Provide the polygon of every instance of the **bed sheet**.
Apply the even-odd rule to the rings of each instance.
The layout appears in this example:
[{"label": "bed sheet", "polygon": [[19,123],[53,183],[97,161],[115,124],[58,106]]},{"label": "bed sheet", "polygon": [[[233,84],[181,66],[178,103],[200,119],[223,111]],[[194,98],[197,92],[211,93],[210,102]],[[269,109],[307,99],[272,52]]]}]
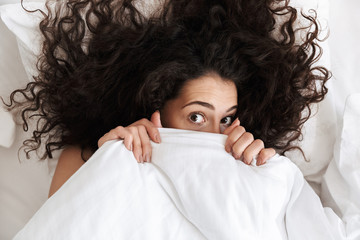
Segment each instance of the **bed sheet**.
[{"label": "bed sheet", "polygon": [[331,70],[333,74],[331,92],[332,90],[338,119],[340,126],[342,123],[342,118],[344,111],[347,98],[352,94],[360,92],[360,78],[359,74],[360,62],[360,48],[359,44],[360,34],[360,20],[359,22],[360,1],[354,0],[341,1],[335,0],[330,0],[330,14],[329,23],[331,27],[329,42],[331,62]]},{"label": "bed sheet", "polygon": [[[328,1],[319,1],[319,6],[328,14],[330,33],[328,41],[328,46],[325,50],[326,61],[334,76],[329,83],[329,95],[326,101],[319,106],[319,110],[322,120],[313,118],[307,125],[307,132],[319,131],[318,138],[311,138],[303,143],[316,153],[318,151],[326,153],[323,161],[297,162],[297,164],[316,189],[318,194],[322,196],[322,200],[325,205],[331,206],[340,216],[343,212],[336,202],[348,195],[340,191],[341,185],[334,189],[329,189],[322,179],[325,173],[327,183],[334,182],[345,173],[340,171],[340,176],[327,171],[327,164],[335,157],[332,145],[337,138],[340,146],[343,126],[343,118],[346,100],[349,96],[360,92],[360,82],[357,71],[360,67],[360,48],[357,43],[360,36],[360,21],[358,21],[358,12],[360,8],[360,2],[356,0],[341,1],[330,0]],[[0,127],[0,239],[11,239],[15,234],[30,218],[44,202],[46,198],[52,171],[56,163],[56,158],[42,162],[32,161],[24,161],[24,156],[20,154],[20,162],[18,155],[18,148],[26,137],[19,126],[15,126],[8,113],[0,110]],[[28,80],[19,51],[17,38],[7,28],[1,20],[0,22],[0,96],[6,96],[13,89],[23,86]],[[17,0],[0,0],[0,5],[19,2]],[[338,170],[338,164],[333,161],[334,168]],[[324,142],[325,138],[333,140]],[[357,124],[351,127],[358,129]],[[353,159],[358,163],[360,159]]]},{"label": "bed sheet", "polygon": [[[301,240],[305,239],[328,240],[340,240],[345,239],[344,225],[331,209],[322,207],[319,198],[304,179],[302,173],[287,157],[276,155],[264,165],[256,166],[255,161],[250,165],[234,159],[224,148],[226,139],[226,135],[174,129],[162,128],[160,132],[162,143],[152,143],[152,163],[138,164],[131,151],[127,150],[122,141],[111,141],[106,143],[48,200],[13,240],[27,239],[29,235],[38,240],[55,239],[146,239],[150,240],[187,239],[230,240],[234,239],[259,240]],[[360,224],[352,224],[347,233],[353,234]],[[353,237],[346,240],[355,240],[360,238],[360,232]]]}]

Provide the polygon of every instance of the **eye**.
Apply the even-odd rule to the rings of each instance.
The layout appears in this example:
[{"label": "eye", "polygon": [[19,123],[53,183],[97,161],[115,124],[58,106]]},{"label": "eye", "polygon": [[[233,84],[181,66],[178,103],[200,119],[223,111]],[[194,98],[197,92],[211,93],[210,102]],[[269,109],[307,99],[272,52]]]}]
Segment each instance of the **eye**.
[{"label": "eye", "polygon": [[233,116],[226,116],[228,117],[223,117],[225,118],[221,119],[220,124],[225,125],[226,125],[230,126],[233,120]]},{"label": "eye", "polygon": [[197,124],[201,124],[205,122],[205,118],[203,114],[199,113],[191,113],[189,116],[189,120],[194,123]]}]

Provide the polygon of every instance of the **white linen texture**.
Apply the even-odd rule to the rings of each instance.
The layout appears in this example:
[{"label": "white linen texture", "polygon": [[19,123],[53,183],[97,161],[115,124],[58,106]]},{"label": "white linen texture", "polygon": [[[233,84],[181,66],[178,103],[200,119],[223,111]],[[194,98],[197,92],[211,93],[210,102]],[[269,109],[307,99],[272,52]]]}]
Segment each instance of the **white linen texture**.
[{"label": "white linen texture", "polygon": [[263,166],[246,165],[242,161],[236,160],[224,150],[226,135],[171,129],[160,129],[162,144],[153,144],[152,163],[138,164],[132,152],[128,151],[121,141],[111,141],[106,143],[46,202],[14,239],[53,239],[215,239],[302,239],[337,239],[344,239],[344,227],[341,221],[330,208],[323,208],[318,197],[304,179],[299,169],[286,157],[276,155]]}]

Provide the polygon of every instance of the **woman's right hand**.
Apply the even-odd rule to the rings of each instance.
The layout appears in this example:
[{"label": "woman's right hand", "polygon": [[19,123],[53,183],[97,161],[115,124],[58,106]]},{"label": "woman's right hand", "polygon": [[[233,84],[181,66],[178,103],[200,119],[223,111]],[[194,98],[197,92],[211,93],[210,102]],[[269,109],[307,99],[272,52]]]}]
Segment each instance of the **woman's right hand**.
[{"label": "woman's right hand", "polygon": [[124,140],[124,144],[127,149],[134,152],[133,153],[136,159],[139,163],[150,162],[151,159],[152,149],[150,142],[151,140],[157,143],[161,141],[159,132],[157,128],[162,127],[160,119],[160,114],[158,110],[152,114],[150,121],[144,118],[126,127],[119,126],[113,129],[100,138],[98,142],[98,147],[100,147],[107,141],[113,140],[120,139]]}]

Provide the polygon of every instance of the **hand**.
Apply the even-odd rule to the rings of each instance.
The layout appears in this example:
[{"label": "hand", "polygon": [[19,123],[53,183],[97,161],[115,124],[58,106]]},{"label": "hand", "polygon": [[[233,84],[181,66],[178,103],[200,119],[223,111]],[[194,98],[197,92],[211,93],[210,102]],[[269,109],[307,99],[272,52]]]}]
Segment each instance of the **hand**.
[{"label": "hand", "polygon": [[152,149],[150,142],[151,140],[159,144],[161,141],[159,132],[157,128],[162,127],[160,119],[160,112],[156,110],[151,117],[151,121],[144,118],[126,127],[119,126],[113,129],[100,138],[98,142],[98,147],[101,147],[106,141],[118,139],[123,139],[125,147],[129,150],[133,152],[136,159],[139,163],[150,162],[151,159]]},{"label": "hand", "polygon": [[274,149],[270,148],[264,148],[264,142],[259,139],[254,140],[254,138],[252,134],[246,131],[244,127],[240,126],[240,122],[237,118],[224,132],[225,135],[228,135],[225,145],[225,150],[230,153],[232,153],[233,157],[238,160],[242,159],[244,163],[249,164],[252,162],[254,157],[257,157],[256,165],[259,166],[265,164],[267,160],[274,156],[276,153]]}]

